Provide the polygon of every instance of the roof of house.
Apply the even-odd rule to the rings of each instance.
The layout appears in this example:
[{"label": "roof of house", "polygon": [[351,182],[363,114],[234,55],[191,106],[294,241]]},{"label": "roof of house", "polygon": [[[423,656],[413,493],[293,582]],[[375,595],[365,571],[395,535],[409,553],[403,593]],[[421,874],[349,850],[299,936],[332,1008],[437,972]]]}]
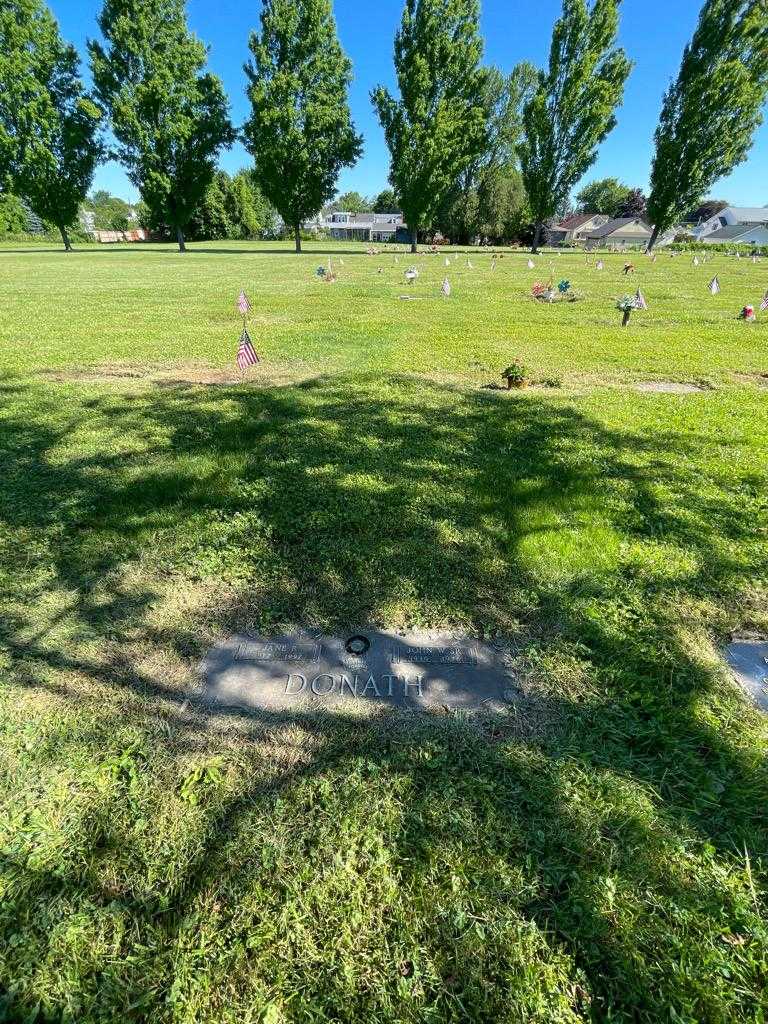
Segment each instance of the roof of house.
[{"label": "roof of house", "polygon": [[585,224],[598,215],[594,214],[579,214],[567,218],[555,226],[556,229],[569,230],[573,230]]},{"label": "roof of house", "polygon": [[704,240],[708,241],[731,241],[741,237],[749,235],[756,227],[743,224],[736,225],[729,225],[721,228],[704,236]]},{"label": "roof of house", "polygon": [[[757,223],[768,223],[768,207],[756,208],[750,208],[728,207],[728,211],[732,213],[740,223],[750,222]],[[721,214],[726,211],[722,210]]]},{"label": "roof of house", "polygon": [[651,236],[651,229],[642,219],[634,217],[627,218],[615,218],[600,226],[590,230],[588,237],[592,238],[599,237],[605,237],[612,234],[629,225],[638,224]]}]

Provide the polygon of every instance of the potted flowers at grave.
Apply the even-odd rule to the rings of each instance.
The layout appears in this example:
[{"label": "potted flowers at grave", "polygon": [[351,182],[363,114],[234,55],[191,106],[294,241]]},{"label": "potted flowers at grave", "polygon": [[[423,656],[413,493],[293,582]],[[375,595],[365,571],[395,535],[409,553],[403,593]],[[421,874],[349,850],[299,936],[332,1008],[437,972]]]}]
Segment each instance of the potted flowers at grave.
[{"label": "potted flowers at grave", "polygon": [[519,361],[514,361],[501,373],[501,377],[507,381],[507,390],[525,388],[528,383],[528,373],[525,367]]},{"label": "potted flowers at grave", "polygon": [[638,308],[637,296],[625,295],[616,302],[616,308],[623,312],[622,327],[627,327],[632,311]]}]

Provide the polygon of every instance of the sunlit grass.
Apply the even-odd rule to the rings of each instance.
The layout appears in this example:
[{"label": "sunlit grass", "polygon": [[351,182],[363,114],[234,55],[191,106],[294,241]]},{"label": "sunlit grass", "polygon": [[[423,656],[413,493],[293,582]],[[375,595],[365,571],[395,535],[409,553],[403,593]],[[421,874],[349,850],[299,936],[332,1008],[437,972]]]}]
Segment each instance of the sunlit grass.
[{"label": "sunlit grass", "polygon": [[[768,392],[755,374],[768,373],[768,330],[734,318],[768,286],[762,264],[720,258],[702,268],[662,255],[626,283],[618,254],[598,273],[580,255],[544,256],[530,273],[521,254],[507,254],[494,272],[486,252],[450,266],[451,300],[439,296],[444,257],[420,256],[421,276],[411,289],[401,276],[411,257],[334,252],[340,281],[326,286],[313,274],[329,246],[304,256],[236,243],[176,255],[168,248],[0,253],[2,402],[0,406],[0,734],[0,1015],[11,1021],[389,1022],[760,1021],[766,1008],[766,723],[735,691],[717,651],[732,630],[766,631]],[[463,627],[510,643],[525,697],[508,717],[289,714],[278,718],[216,715],[200,704],[196,664],[208,645],[232,630],[311,626],[328,629],[371,623]],[[241,383],[233,363],[240,326],[233,302],[243,286],[254,304],[252,335],[264,362]],[[514,357],[563,385],[510,393],[484,389]],[[543,307],[528,292],[551,272],[587,292],[581,302]],[[651,308],[622,331],[613,300],[640,285]],[[656,378],[709,384],[696,394],[637,394],[632,383]],[[712,298],[705,283],[717,272],[724,292]]]}]

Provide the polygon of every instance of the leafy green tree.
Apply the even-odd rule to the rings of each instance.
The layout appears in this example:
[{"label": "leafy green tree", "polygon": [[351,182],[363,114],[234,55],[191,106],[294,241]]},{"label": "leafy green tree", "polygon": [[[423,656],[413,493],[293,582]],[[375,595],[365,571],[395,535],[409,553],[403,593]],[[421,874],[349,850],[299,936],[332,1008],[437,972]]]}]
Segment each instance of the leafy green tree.
[{"label": "leafy green tree", "polygon": [[117,144],[116,156],[122,161],[133,184],[138,188],[154,222],[168,224],[176,234],[180,251],[185,251],[184,231],[214,176],[218,153],[236,138],[228,114],[228,105],[220,79],[206,70],[206,47],[187,28],[184,0],[105,0],[98,22],[105,44],[89,40],[93,76],[98,98],[109,111]]},{"label": "leafy green tree", "polygon": [[768,10],[765,0],[705,0],[694,35],[684,51],[678,75],[665,94],[656,133],[648,211],[654,226],[648,249],[652,249],[659,235],[698,204],[716,179],[727,174],[747,157],[756,128],[762,121],[761,109],[768,89]]},{"label": "leafy green tree", "polygon": [[488,143],[486,149],[475,157],[459,176],[438,217],[438,225],[443,233],[458,242],[466,243],[478,235],[499,241],[507,236],[507,226],[515,221],[525,202],[525,194],[518,168],[516,150],[522,131],[522,109],[538,82],[538,73],[533,65],[523,61],[506,77],[496,68],[489,68],[486,73],[484,100]]},{"label": "leafy green tree", "polygon": [[337,210],[354,214],[359,213],[371,212],[372,208],[372,203],[356,191],[350,191],[339,195],[332,205]]},{"label": "leafy green tree", "polygon": [[355,163],[362,150],[362,139],[354,130],[348,104],[348,90],[351,79],[351,63],[340,47],[330,0],[263,0],[260,33],[252,32],[249,44],[253,59],[246,66],[251,114],[243,129],[247,148],[254,157],[256,179],[264,194],[293,231],[297,253],[301,251],[301,222],[316,214],[334,196],[340,170]]},{"label": "leafy green tree", "polygon": [[19,197],[9,192],[5,192],[0,195],[0,235],[17,234],[23,234],[29,230],[29,220],[27,211]]},{"label": "leafy green tree", "polygon": [[487,147],[486,72],[481,69],[482,44],[479,31],[479,0],[406,0],[394,48],[394,62],[400,98],[395,99],[383,85],[373,90],[371,98],[384,131],[391,159],[389,180],[400,199],[402,211],[412,234],[412,251],[416,251],[419,231],[431,225],[461,175]]},{"label": "leafy green tree", "polygon": [[389,188],[381,191],[375,198],[373,204],[373,212],[381,214],[386,213],[401,213],[401,208],[394,190]]},{"label": "leafy green tree", "polygon": [[98,190],[88,197],[88,204],[95,214],[94,224],[96,228],[115,231],[126,231],[130,225],[132,209],[131,205],[119,197],[113,196],[105,190]]},{"label": "leafy green tree", "polygon": [[616,177],[608,177],[602,179],[598,179],[583,187],[576,195],[579,212],[583,214],[603,214],[613,217],[626,201],[631,191],[630,187],[622,183]]},{"label": "leafy green tree", "polygon": [[207,187],[189,223],[188,234],[190,239],[199,240],[222,240],[236,237],[233,222],[229,215],[228,202],[231,185],[230,179],[226,172],[220,170],[215,173],[213,179]]},{"label": "leafy green tree", "polygon": [[79,208],[89,189],[102,149],[98,136],[101,113],[84,88],[79,73],[79,58],[74,47],[62,40],[57,23],[48,9],[40,0],[4,0],[0,7],[0,172],[11,180],[14,191],[25,200],[38,216],[58,227],[67,252],[72,249],[67,229],[76,219]]},{"label": "leafy green tree", "polygon": [[538,88],[525,106],[523,116],[525,135],[519,150],[525,187],[536,226],[533,247],[535,252],[545,233],[545,223],[567,199],[576,183],[595,161],[598,146],[616,124],[615,109],[621,101],[625,82],[631,69],[631,63],[622,50],[615,47],[619,19],[618,12],[619,0],[596,0],[590,11],[585,0],[564,0],[562,14],[554,25],[547,72],[540,72]]}]

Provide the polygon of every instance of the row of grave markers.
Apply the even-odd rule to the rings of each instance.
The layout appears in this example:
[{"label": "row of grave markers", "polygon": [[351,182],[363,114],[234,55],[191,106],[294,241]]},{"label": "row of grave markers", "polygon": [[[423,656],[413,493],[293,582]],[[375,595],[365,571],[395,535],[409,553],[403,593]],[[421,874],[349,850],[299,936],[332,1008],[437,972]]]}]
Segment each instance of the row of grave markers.
[{"label": "row of grave markers", "polygon": [[[241,371],[260,362],[260,358],[254,348],[247,327],[248,316],[252,311],[252,306],[245,292],[241,289],[235,306],[243,319],[243,327],[239,340],[236,361]],[[616,308],[623,313],[622,326],[627,326],[632,310],[648,310],[648,303],[639,287],[634,295],[625,295],[616,302]],[[534,299],[551,303],[555,297],[553,277],[545,285],[536,281],[531,290]],[[564,279],[557,284],[557,291],[564,298],[570,293],[569,301],[574,301],[582,296],[572,290],[570,280]],[[328,267],[320,266],[315,273],[327,283],[334,283],[337,279],[329,256]],[[738,318],[750,323],[756,319],[754,305],[745,305]],[[409,286],[419,277],[419,270],[412,265],[403,273]],[[707,285],[712,296],[721,293],[719,278],[716,274]],[[441,292],[444,298],[450,298],[452,288],[447,275],[441,284]],[[759,311],[768,311],[768,289],[760,302]],[[624,264],[624,274],[634,273],[634,264]],[[601,258],[595,264],[595,269],[601,272],[604,268],[604,262]],[[535,262],[529,258],[526,263],[529,270],[535,268]],[[495,252],[492,257],[492,270],[498,265]],[[472,262],[467,259],[467,269],[474,269]],[[700,261],[694,255],[693,264],[698,267]],[[451,262],[446,256],[444,265],[450,268]],[[345,265],[340,258],[339,265]],[[655,253],[651,259],[657,260]]]}]

